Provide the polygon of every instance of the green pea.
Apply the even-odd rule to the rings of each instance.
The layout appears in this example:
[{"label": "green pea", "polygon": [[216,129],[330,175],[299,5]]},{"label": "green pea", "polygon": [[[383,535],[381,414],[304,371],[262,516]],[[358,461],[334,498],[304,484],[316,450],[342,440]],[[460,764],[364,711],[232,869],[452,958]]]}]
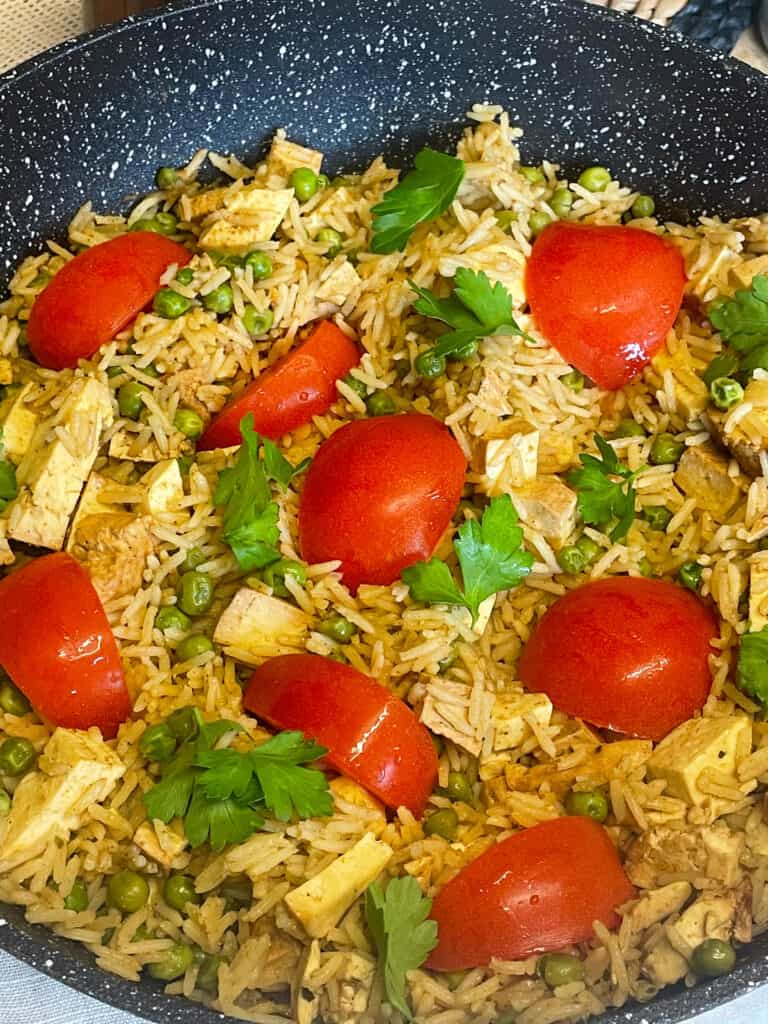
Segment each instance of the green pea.
[{"label": "green pea", "polygon": [[272,588],[273,594],[278,597],[285,598],[290,596],[290,592],[284,583],[285,577],[290,577],[301,585],[305,585],[307,578],[306,568],[300,562],[290,559],[280,559],[266,567],[262,572],[262,577],[265,583]]},{"label": "green pea", "polygon": [[317,626],[318,631],[331,639],[340,643],[347,643],[355,636],[358,630],[356,625],[341,615],[335,614],[326,619]]},{"label": "green pea", "polygon": [[129,228],[129,232],[148,232],[160,234],[165,233],[160,222],[154,217],[150,217],[137,219]]},{"label": "green pea", "polygon": [[447,356],[448,361],[466,361],[472,358],[476,353],[480,344],[476,338],[469,338],[460,345],[452,350]]},{"label": "green pea", "polygon": [[78,877],[75,880],[69,893],[64,900],[64,905],[65,909],[79,913],[86,910],[89,902],[87,886],[84,880]]},{"label": "green pea", "polygon": [[647,557],[643,556],[637,563],[637,568],[640,574],[645,578],[649,578],[655,575],[655,568]]},{"label": "green pea", "polygon": [[544,174],[540,167],[532,166],[524,166],[522,165],[518,168],[521,174],[529,183],[539,183],[544,181]]},{"label": "green pea", "polygon": [[709,390],[713,382],[719,378],[724,377],[729,377],[739,369],[740,360],[734,353],[724,352],[713,358],[706,368],[701,374],[701,378]]},{"label": "green pea", "polygon": [[161,166],[156,173],[155,179],[158,189],[167,190],[172,188],[179,184],[181,180],[180,176],[175,168],[168,166]]},{"label": "green pea", "polygon": [[499,227],[503,230],[508,232],[511,225],[519,220],[519,217],[517,211],[511,210],[502,210],[496,212],[494,216]]},{"label": "green pea", "polygon": [[126,372],[122,366],[109,366],[106,371],[108,379],[113,379],[124,374]]},{"label": "green pea", "polygon": [[317,175],[317,191],[324,190],[330,186],[330,180],[327,174],[322,173]]},{"label": "green pea", "polygon": [[175,234],[178,228],[178,218],[172,213],[168,211],[161,211],[156,214],[155,219],[160,228],[161,233],[168,235]]},{"label": "green pea", "polygon": [[653,216],[655,209],[655,201],[651,196],[644,194],[640,194],[633,202],[631,208],[632,215],[636,218],[645,218]]},{"label": "green pea", "polygon": [[147,386],[135,380],[130,380],[119,388],[117,395],[118,408],[121,416],[128,419],[137,420],[145,407],[142,396],[150,391]]},{"label": "green pea", "polygon": [[204,431],[205,425],[204,421],[200,415],[194,410],[186,408],[179,408],[175,414],[173,422],[174,428],[188,438],[194,440],[200,437]]},{"label": "green pea", "polygon": [[203,306],[208,310],[218,315],[226,314],[232,309],[233,303],[233,294],[231,286],[227,283],[223,283],[202,297]]},{"label": "green pea", "polygon": [[218,266],[224,266],[231,270],[244,266],[244,257],[235,254],[215,251],[208,251],[209,258]]},{"label": "green pea", "polygon": [[434,351],[433,348],[419,354],[415,360],[414,366],[416,371],[420,376],[432,379],[436,378],[444,374],[446,370],[446,361],[444,357]]},{"label": "green pea", "polygon": [[654,439],[650,449],[649,460],[653,465],[676,464],[679,460],[685,448],[684,443],[677,441],[673,435],[665,432],[660,434]]},{"label": "green pea", "polygon": [[25,696],[8,678],[0,680],[0,709],[9,714],[16,716],[21,716],[27,714],[31,709],[31,704]]},{"label": "green pea", "polygon": [[698,592],[701,586],[702,578],[703,566],[694,561],[690,561],[683,564],[678,571],[678,579],[681,584],[688,589],[694,592]]},{"label": "green pea", "polygon": [[584,170],[579,177],[578,182],[582,187],[591,192],[601,192],[605,190],[611,179],[610,172],[605,168],[601,166],[593,166]]},{"label": "green pea", "polygon": [[109,881],[107,888],[108,903],[115,908],[125,913],[134,913],[145,906],[149,898],[149,886],[145,878],[132,870],[123,870],[112,876]]},{"label": "green pea", "polygon": [[357,378],[348,373],[343,379],[344,383],[363,399],[367,396],[367,386]]},{"label": "green pea", "polygon": [[725,411],[743,400],[744,396],[744,389],[738,381],[729,377],[719,377],[712,381],[709,387],[710,396],[713,402],[718,409]]},{"label": "green pea", "polygon": [[207,573],[192,571],[183,574],[180,579],[178,602],[178,607],[186,614],[194,617],[203,614],[209,610],[213,601],[214,587],[211,576]]},{"label": "green pea", "polygon": [[643,511],[643,516],[653,530],[665,531],[673,516],[672,511],[663,506],[646,506]]},{"label": "green pea", "polygon": [[562,218],[566,217],[572,207],[574,197],[572,192],[566,188],[559,188],[552,195],[549,205],[558,218]]},{"label": "green pea", "polygon": [[177,742],[167,724],[159,723],[146,728],[139,741],[139,750],[143,757],[148,760],[158,762],[164,762],[171,758],[177,749]]},{"label": "green pea", "polygon": [[176,710],[167,718],[165,723],[175,738],[181,743],[185,742],[196,737],[199,731],[199,722],[198,717],[199,713],[196,708],[190,707],[185,707]]},{"label": "green pea", "polygon": [[316,236],[315,241],[328,244],[328,248],[326,254],[329,258],[334,258],[341,251],[344,235],[335,229],[329,227],[325,227],[319,231]]},{"label": "green pea", "polygon": [[137,367],[138,371],[146,376],[150,377],[154,379],[159,378],[161,375],[157,368],[151,363],[144,367]]},{"label": "green pea", "polygon": [[193,965],[194,955],[190,946],[181,943],[177,943],[165,952],[162,960],[148,965],[147,970],[150,976],[156,980],[168,982],[180,977]]},{"label": "green pea", "polygon": [[448,778],[446,788],[446,792],[451,800],[463,802],[472,805],[474,802],[474,795],[471,784],[465,773],[461,772],[450,772]]},{"label": "green pea", "polygon": [[191,876],[182,874],[175,874],[169,876],[165,881],[163,889],[163,897],[168,906],[178,911],[182,912],[188,903],[199,904],[200,898],[196,892],[194,880]]},{"label": "green pea", "polygon": [[707,939],[695,948],[692,955],[691,964],[694,972],[701,977],[714,978],[730,973],[735,966],[736,956],[733,946],[728,942],[716,939]]},{"label": "green pea", "polygon": [[565,807],[568,814],[572,815],[590,817],[601,823],[606,820],[609,810],[609,805],[606,796],[599,790],[593,791],[571,791],[566,798]]},{"label": "green pea", "polygon": [[437,835],[445,839],[450,842],[455,838],[458,827],[458,817],[455,811],[450,808],[446,808],[438,811],[430,815],[427,819],[424,825],[424,833],[429,836]]},{"label": "green pea", "polygon": [[565,954],[549,954],[540,958],[537,964],[537,972],[551,989],[583,980],[584,976],[584,967],[582,962],[576,957]]},{"label": "green pea", "polygon": [[586,535],[582,535],[575,545],[582,554],[585,560],[585,565],[591,564],[598,557],[602,550],[599,544]]},{"label": "green pea", "polygon": [[586,565],[586,560],[581,550],[575,545],[570,545],[562,549],[557,556],[558,562],[563,571],[573,575],[582,572]]},{"label": "green pea", "polygon": [[254,281],[259,281],[267,278],[271,275],[273,268],[272,260],[268,254],[258,250],[253,250],[245,257],[244,266],[251,269]]},{"label": "green pea", "polygon": [[629,418],[625,418],[620,420],[613,434],[613,438],[617,439],[621,438],[640,437],[646,437],[646,432],[642,425],[633,419]]},{"label": "green pea", "polygon": [[533,237],[537,237],[544,229],[548,225],[552,222],[551,216],[543,211],[533,210],[529,217],[529,225],[530,231]]},{"label": "green pea", "polygon": [[176,273],[176,279],[180,284],[187,285],[191,284],[194,278],[194,271],[189,267],[183,267]]},{"label": "green pea", "polygon": [[574,369],[559,378],[561,383],[568,387],[576,393],[582,392],[585,382],[585,376],[579,371]]},{"label": "green pea", "polygon": [[290,180],[290,184],[300,202],[305,202],[314,196],[318,188],[318,176],[311,168],[301,167],[293,171]]},{"label": "green pea", "polygon": [[242,319],[243,324],[248,334],[253,337],[258,337],[267,333],[271,328],[274,322],[274,314],[268,309],[262,312],[258,311],[254,306],[249,304],[245,307]]},{"label": "green pea", "polygon": [[369,415],[373,417],[391,415],[395,412],[396,406],[391,396],[385,391],[374,391],[366,400],[365,402]]},{"label": "green pea", "polygon": [[0,818],[5,817],[10,812],[12,801],[10,796],[4,789],[0,789]]},{"label": "green pea", "polygon": [[0,746],[0,774],[16,777],[23,775],[33,767],[37,757],[37,753],[34,746],[29,740],[19,737],[8,737]]},{"label": "green pea", "polygon": [[189,628],[191,621],[177,606],[165,606],[160,609],[155,618],[155,627],[164,632],[170,630],[176,630],[183,631]]},{"label": "green pea", "polygon": [[176,648],[175,654],[178,661],[183,662],[190,660],[204,653],[210,652],[214,650],[214,646],[212,640],[207,636],[203,634],[193,634],[180,641]]},{"label": "green pea", "polygon": [[214,955],[205,955],[201,961],[196,980],[196,988],[214,995],[218,990],[218,973],[220,965],[225,961],[221,957]]},{"label": "green pea", "polygon": [[161,288],[156,294],[153,303],[153,311],[158,315],[167,319],[174,319],[178,318],[187,312],[192,306],[193,301],[170,288]]}]

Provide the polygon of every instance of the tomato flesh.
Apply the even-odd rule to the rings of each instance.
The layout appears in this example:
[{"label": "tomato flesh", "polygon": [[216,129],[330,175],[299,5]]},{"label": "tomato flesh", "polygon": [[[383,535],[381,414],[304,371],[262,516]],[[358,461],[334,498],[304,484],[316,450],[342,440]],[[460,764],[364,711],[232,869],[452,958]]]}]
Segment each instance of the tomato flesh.
[{"label": "tomato flesh", "polygon": [[534,629],[519,662],[519,677],[528,690],[544,692],[558,709],[596,725],[634,736],[659,740],[680,723],[692,717],[705,703],[712,683],[707,660],[718,632],[715,616],[694,594],[668,582],[641,578],[618,577],[590,582],[564,595],[551,606]]},{"label": "tomato flesh", "polygon": [[606,390],[620,389],[642,371],[663,344],[680,310],[686,278],[681,252],[658,235],[631,227],[587,225],[558,221],[547,226],[535,241],[526,269],[525,290],[536,327],[563,358]]},{"label": "tomato flesh", "polygon": [[274,440],[310,421],[313,417],[326,411],[337,399],[336,381],[344,376],[359,362],[360,353],[354,342],[331,321],[320,321],[306,339],[267,369],[247,387],[243,393],[214,419],[197,444],[201,451],[240,444],[240,422],[247,413],[253,413],[255,431]]},{"label": "tomato flesh", "polygon": [[404,805],[417,817],[422,814],[437,779],[437,755],[429,733],[406,704],[372,679],[350,667],[319,655],[298,654],[273,657],[255,670],[244,693],[244,707],[276,728],[299,730],[329,749],[325,759],[340,772],[356,781],[393,809]]},{"label": "tomato flesh", "polygon": [[28,323],[28,341],[31,352],[42,366],[57,370],[76,366],[80,359],[89,359],[134,319],[152,300],[159,287],[160,278],[171,264],[186,265],[191,257],[190,251],[180,244],[153,232],[130,232],[79,253],[60,270],[35,300]]},{"label": "tomato flesh", "polygon": [[344,583],[353,591],[362,583],[388,585],[398,578],[403,568],[430,556],[455,512],[464,483],[466,460],[459,446],[442,423],[424,414],[412,413],[350,422],[322,444],[306,476],[299,512],[299,529],[302,554],[309,563],[340,559]]},{"label": "tomato flesh", "polygon": [[105,738],[113,738],[119,726],[131,714],[131,703],[124,678],[117,646],[99,598],[85,570],[68,554],[61,552],[35,559],[0,581],[0,663],[17,687],[24,693],[38,713],[56,725],[76,729],[100,728]]},{"label": "tomato flesh", "polygon": [[556,950],[593,937],[592,921],[598,920],[611,929],[620,922],[615,908],[632,898],[634,890],[624,872],[612,842],[603,827],[588,817],[562,817],[533,826],[495,845],[459,872],[436,896],[430,916],[438,923],[438,944],[426,963],[434,970],[451,971],[489,965],[491,959],[518,960],[534,954]]}]

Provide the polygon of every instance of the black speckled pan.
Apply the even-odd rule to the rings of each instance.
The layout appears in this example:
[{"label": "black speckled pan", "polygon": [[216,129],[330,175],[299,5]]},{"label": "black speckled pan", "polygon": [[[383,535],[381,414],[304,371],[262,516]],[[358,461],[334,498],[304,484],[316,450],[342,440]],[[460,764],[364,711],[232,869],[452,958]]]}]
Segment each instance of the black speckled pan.
[{"label": "black speckled pan", "polygon": [[[379,0],[369,5],[353,0],[191,0],[64,45],[0,78],[0,278],[45,237],[61,235],[69,216],[88,198],[106,212],[150,188],[157,165],[184,163],[199,145],[253,156],[276,127],[328,154],[330,169],[359,168],[382,149],[393,161],[404,161],[427,140],[439,147],[455,139],[468,106],[479,99],[503,103],[527,129],[522,149],[527,163],[546,157],[576,168],[592,162],[608,165],[629,184],[657,196],[663,213],[686,218],[703,211],[733,216],[768,209],[768,81],[746,67],[643,23],[563,0],[419,0]],[[17,908],[0,907],[0,946],[74,988],[154,1021],[202,1024],[224,1019],[198,1006],[165,996],[158,985],[129,983],[99,971],[85,950],[25,921]],[[690,990],[670,990],[646,1007],[626,1007],[602,1019],[608,1022],[672,1024],[736,997],[768,979],[768,937],[744,950],[732,975]]]}]

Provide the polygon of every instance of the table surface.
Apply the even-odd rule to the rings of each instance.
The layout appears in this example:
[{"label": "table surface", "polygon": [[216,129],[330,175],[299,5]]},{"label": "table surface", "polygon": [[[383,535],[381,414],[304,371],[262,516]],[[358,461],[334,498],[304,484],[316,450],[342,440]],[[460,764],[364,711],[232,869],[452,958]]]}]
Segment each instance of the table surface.
[{"label": "table surface", "polygon": [[[81,1024],[85,1019],[91,1024],[139,1024],[139,1017],[111,1008],[44,976],[0,950],[0,1024]],[[0,0],[3,10],[3,31],[0,40],[0,72],[46,48],[71,36],[81,29],[80,0]],[[768,1020],[768,985],[721,1009],[712,1010],[695,1018],[696,1024],[744,1024],[748,1021]],[[768,56],[751,29],[739,41],[733,54],[768,73]]]}]

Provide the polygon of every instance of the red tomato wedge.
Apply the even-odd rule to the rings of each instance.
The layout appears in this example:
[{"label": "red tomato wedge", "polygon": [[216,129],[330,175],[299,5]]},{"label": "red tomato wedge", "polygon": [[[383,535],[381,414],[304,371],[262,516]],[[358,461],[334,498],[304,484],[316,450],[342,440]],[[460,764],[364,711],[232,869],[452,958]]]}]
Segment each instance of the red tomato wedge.
[{"label": "red tomato wedge", "polygon": [[426,963],[431,969],[451,971],[488,965],[493,957],[509,960],[523,959],[531,955],[555,950],[591,938],[593,921],[598,920],[611,929],[620,922],[614,909],[633,897],[634,889],[624,872],[615,849],[605,829],[588,817],[562,817],[528,828],[494,846],[460,871],[436,896],[430,916],[438,922],[438,944]]},{"label": "red tomato wedge", "polygon": [[715,617],[693,593],[671,583],[641,578],[618,577],[586,583],[557,600],[539,621],[526,645],[519,663],[519,677],[528,690],[544,692],[557,708],[596,725],[634,736],[658,740],[701,708],[709,695],[711,679],[708,663],[712,640],[719,634]]},{"label": "red tomato wedge", "polygon": [[300,542],[303,556],[309,563],[340,559],[344,582],[353,591],[362,583],[388,585],[397,579],[402,569],[431,555],[456,510],[464,483],[466,460],[460,448],[445,426],[430,416],[418,412],[351,422],[322,444],[306,476],[299,512]]},{"label": "red tomato wedge", "polygon": [[272,658],[255,670],[244,694],[244,707],[277,728],[300,730],[329,749],[325,759],[340,772],[359,783],[391,808],[405,806],[417,817],[422,814],[436,781],[438,767],[437,754],[429,733],[406,704],[368,676],[328,658],[310,654],[295,654]]},{"label": "red tomato wedge", "polygon": [[212,421],[196,446],[200,451],[241,444],[239,424],[247,413],[253,413],[255,430],[268,438],[276,439],[310,421],[313,416],[325,412],[337,399],[336,381],[344,376],[359,362],[360,353],[355,343],[331,321],[320,321],[302,342],[258,376],[241,394]]},{"label": "red tomato wedge", "polygon": [[623,387],[641,371],[661,347],[680,310],[686,278],[682,254],[673,245],[648,231],[622,226],[596,226],[557,221],[546,227],[537,238],[527,265],[525,286],[528,302],[537,328],[562,357],[604,389],[613,390]]},{"label": "red tomato wedge", "polygon": [[186,265],[191,257],[190,250],[154,232],[131,232],[81,252],[62,268],[38,296],[32,308],[28,324],[28,338],[30,350],[41,365],[56,370],[76,366],[80,359],[87,359],[129,324],[152,300],[159,287],[160,278],[171,264]]},{"label": "red tomato wedge", "polygon": [[75,729],[100,728],[105,738],[113,738],[119,726],[131,714],[131,703],[124,678],[117,646],[99,598],[86,571],[68,554],[61,552],[35,559],[0,581],[0,663],[15,684],[28,698],[37,712],[56,725]]}]

